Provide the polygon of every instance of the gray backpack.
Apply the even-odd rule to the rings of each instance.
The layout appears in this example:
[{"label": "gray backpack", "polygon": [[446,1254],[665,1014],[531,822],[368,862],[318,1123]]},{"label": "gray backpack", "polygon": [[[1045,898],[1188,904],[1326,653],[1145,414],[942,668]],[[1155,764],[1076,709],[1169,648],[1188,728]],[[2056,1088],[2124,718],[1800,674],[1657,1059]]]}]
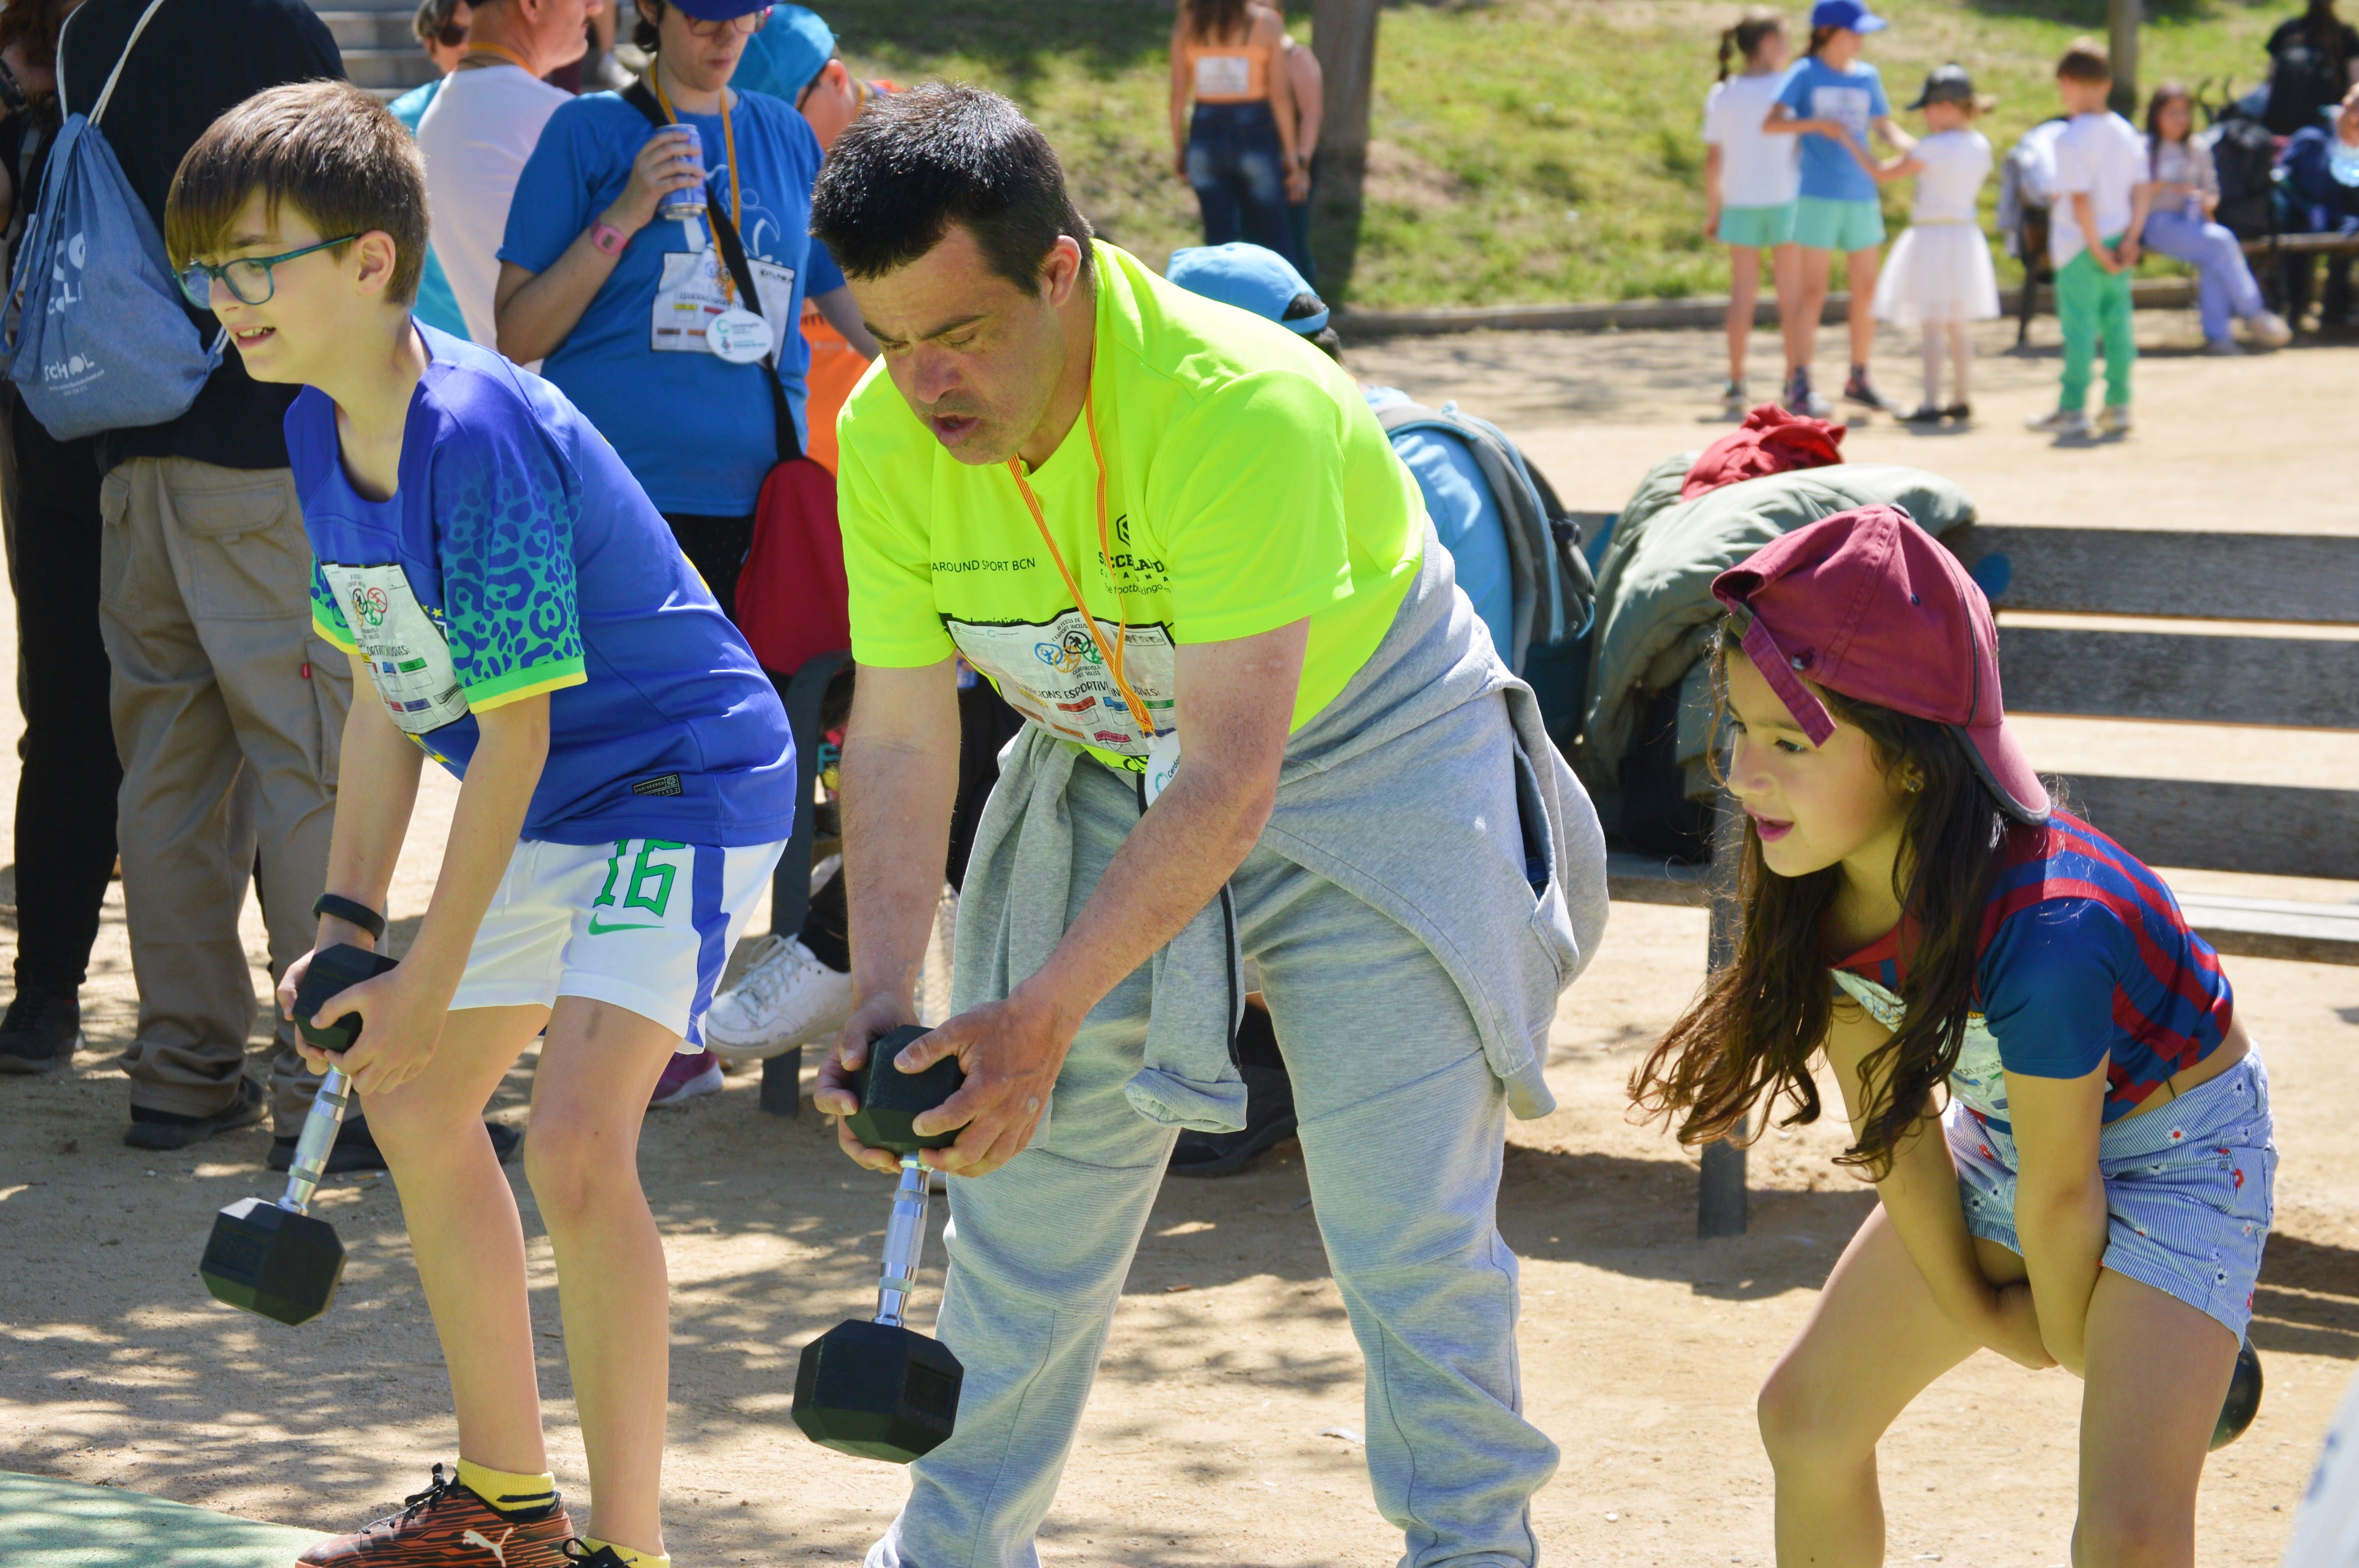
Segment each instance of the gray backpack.
[{"label": "gray backpack", "polygon": [[223,328],[208,348],[187,310],[155,222],[128,183],[99,125],[130,51],[164,0],[150,0],[88,115],[70,113],[64,101],[65,55],[79,9],[60,31],[58,70],[62,123],[49,158],[41,200],[16,257],[0,353],[27,407],[53,437],[63,441],[103,431],[160,424],[185,413],[222,359],[228,330]]},{"label": "gray backpack", "polygon": [[1580,548],[1580,525],[1569,516],[1546,479],[1495,424],[1463,412],[1453,400],[1437,410],[1410,402],[1393,403],[1375,412],[1390,440],[1412,431],[1437,431],[1461,441],[1470,450],[1498,506],[1505,527],[1510,566],[1513,647],[1498,650],[1515,674],[1523,675],[1527,650],[1575,642],[1590,630],[1596,591],[1593,573]]}]

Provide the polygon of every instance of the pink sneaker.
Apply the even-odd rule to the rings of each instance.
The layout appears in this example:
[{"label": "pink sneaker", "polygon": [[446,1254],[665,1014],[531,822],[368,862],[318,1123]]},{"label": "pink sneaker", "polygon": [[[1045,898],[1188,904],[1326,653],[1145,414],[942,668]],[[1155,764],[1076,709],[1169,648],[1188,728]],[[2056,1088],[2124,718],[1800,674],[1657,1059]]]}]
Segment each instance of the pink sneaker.
[{"label": "pink sneaker", "polygon": [[724,1081],[720,1059],[709,1049],[690,1054],[676,1053],[666,1065],[650,1101],[650,1108],[673,1106],[720,1090]]}]

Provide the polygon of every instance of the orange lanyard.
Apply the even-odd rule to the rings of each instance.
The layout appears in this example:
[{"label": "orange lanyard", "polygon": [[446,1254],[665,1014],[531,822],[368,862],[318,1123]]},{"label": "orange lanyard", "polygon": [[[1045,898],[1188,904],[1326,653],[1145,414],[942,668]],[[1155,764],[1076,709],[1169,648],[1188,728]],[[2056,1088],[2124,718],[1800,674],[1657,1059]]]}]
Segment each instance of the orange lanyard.
[{"label": "orange lanyard", "polygon": [[1126,612],[1118,586],[1114,586],[1107,524],[1106,469],[1093,415],[1093,389],[1085,394],[1084,418],[1096,470],[1095,506],[1101,560],[1116,598],[1118,624],[1117,643],[1109,648],[1093,614],[1088,610],[1080,589],[1049,530],[1041,504],[1025,479],[1020,457],[1010,457],[1007,467],[1049,552],[1145,742],[1153,741],[1156,731],[1145,706],[1125,679],[1123,652],[1126,644]]},{"label": "orange lanyard", "polygon": [[489,43],[472,43],[466,51],[468,56],[482,55],[494,56],[524,70],[529,75],[533,73],[528,63],[521,55],[500,45]]},{"label": "orange lanyard", "polygon": [[[725,150],[730,178],[730,216],[742,239],[743,232],[740,200],[738,162],[734,143],[734,121],[727,101],[727,90],[724,86],[722,114]],[[648,79],[658,103],[672,124],[679,123],[656,72],[650,71]],[[728,268],[724,265],[720,270],[720,284],[725,299],[734,304],[734,286]],[[717,235],[713,235],[712,243],[718,249]]]}]

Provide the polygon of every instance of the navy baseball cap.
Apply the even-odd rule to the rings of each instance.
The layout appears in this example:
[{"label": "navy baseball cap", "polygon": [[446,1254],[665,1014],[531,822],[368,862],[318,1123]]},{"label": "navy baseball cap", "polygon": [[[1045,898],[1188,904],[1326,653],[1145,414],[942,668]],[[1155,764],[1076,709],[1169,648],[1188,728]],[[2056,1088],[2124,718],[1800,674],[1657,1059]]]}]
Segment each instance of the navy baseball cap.
[{"label": "navy baseball cap", "polygon": [[1245,310],[1306,336],[1314,335],[1329,325],[1330,312],[1322,302],[1314,313],[1289,319],[1284,314],[1299,295],[1318,296],[1293,265],[1279,254],[1259,245],[1239,242],[1212,246],[1186,247],[1172,252],[1166,271],[1167,281],[1198,294]]},{"label": "navy baseball cap", "polygon": [[1827,27],[1843,28],[1864,34],[1884,30],[1889,26],[1886,20],[1874,15],[1858,0],[1820,0],[1813,7],[1810,19],[1811,28]]},{"label": "navy baseball cap", "polygon": [[771,9],[768,0],[665,0],[687,16],[703,21],[724,21]]}]

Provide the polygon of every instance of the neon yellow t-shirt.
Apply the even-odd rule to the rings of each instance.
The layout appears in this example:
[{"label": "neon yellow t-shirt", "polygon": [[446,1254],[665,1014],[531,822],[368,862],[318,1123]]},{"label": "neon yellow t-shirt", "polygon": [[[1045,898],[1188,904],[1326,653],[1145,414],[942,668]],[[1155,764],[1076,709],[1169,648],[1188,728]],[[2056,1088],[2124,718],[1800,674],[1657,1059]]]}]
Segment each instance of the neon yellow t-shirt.
[{"label": "neon yellow t-shirt", "polygon": [[[1094,244],[1097,302],[1091,397],[1105,461],[1111,579],[1100,554],[1095,494],[1098,475],[1083,418],[1028,479],[1057,546],[1109,648],[1126,617],[1122,671],[1159,733],[1176,726],[1175,647],[1241,639],[1309,617],[1309,643],[1291,721],[1296,730],[1332,701],[1380,643],[1421,563],[1425,520],[1421,497],[1347,372],[1286,329],[1169,285],[1125,251]],[[1006,465],[968,466],[946,452],[879,366],[855,390],[840,419],[839,496],[855,659],[869,665],[917,668],[962,652],[1019,711],[1117,767],[1141,767],[1151,742],[1129,713]]]}]

